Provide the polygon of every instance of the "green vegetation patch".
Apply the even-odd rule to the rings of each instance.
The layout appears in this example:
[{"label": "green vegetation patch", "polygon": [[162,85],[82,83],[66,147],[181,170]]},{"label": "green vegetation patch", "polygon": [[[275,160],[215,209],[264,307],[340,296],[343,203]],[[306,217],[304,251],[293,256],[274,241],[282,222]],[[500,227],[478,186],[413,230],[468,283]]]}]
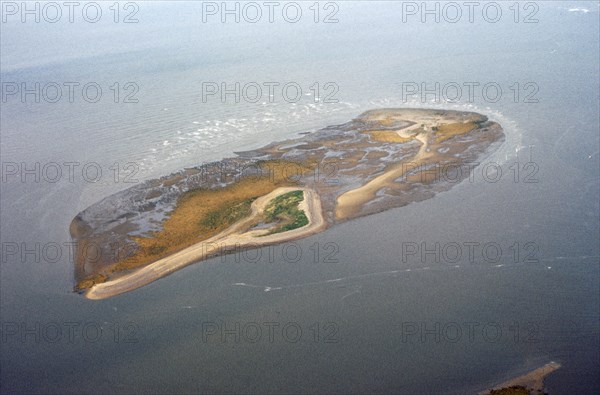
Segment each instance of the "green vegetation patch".
[{"label": "green vegetation patch", "polygon": [[308,219],[303,210],[298,209],[298,204],[304,200],[304,192],[300,190],[296,190],[281,195],[272,200],[266,207],[264,213],[266,223],[278,222],[280,224],[273,229],[267,234],[271,234],[284,232],[304,226],[308,224]]},{"label": "green vegetation patch", "polygon": [[234,204],[223,204],[215,210],[208,212],[205,217],[200,220],[200,228],[212,230],[222,228],[224,225],[229,226],[251,214],[251,204],[256,198],[250,198]]}]

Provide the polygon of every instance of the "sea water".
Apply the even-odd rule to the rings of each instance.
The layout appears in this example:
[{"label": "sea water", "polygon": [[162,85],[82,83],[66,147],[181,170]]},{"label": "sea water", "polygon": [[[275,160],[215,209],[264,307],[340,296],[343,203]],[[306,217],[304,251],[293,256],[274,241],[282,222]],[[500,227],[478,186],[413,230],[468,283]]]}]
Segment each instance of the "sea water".
[{"label": "sea water", "polygon": [[[509,3],[502,3],[503,19],[493,24],[476,15],[474,22],[420,21],[418,14],[403,21],[403,2],[337,2],[336,23],[321,23],[334,8],[323,8],[316,24],[309,3],[302,3],[305,18],[297,22],[221,23],[218,17],[203,23],[201,3],[138,3],[137,24],[115,24],[107,4],[102,22],[21,23],[17,17],[2,24],[1,82],[98,84],[103,90],[101,101],[90,103],[77,90],[72,104],[65,95],[58,101],[7,98],[1,105],[1,152],[3,167],[1,206],[2,392],[340,392],[471,393],[555,360],[563,366],[546,381],[550,393],[599,392],[599,135],[598,4],[593,2],[535,2],[537,23],[521,23],[534,9],[522,9],[516,24]],[[429,107],[480,112],[503,125],[507,140],[475,169],[473,178],[429,200],[341,224],[322,233],[298,241],[200,262],[136,291],[103,301],[91,301],[73,292],[73,262],[67,257],[70,219],[88,206],[130,185],[328,126],[345,122],[366,110],[381,107]],[[475,89],[475,97],[406,96],[406,88],[437,83],[500,85],[503,95],[495,102]],[[255,83],[263,87],[261,100],[203,95],[203,83]],[[278,87],[271,97],[264,82],[295,83],[303,92],[297,103],[286,100]],[[15,166],[38,164],[38,175],[12,175]],[[130,93],[137,103],[123,102]]]}]

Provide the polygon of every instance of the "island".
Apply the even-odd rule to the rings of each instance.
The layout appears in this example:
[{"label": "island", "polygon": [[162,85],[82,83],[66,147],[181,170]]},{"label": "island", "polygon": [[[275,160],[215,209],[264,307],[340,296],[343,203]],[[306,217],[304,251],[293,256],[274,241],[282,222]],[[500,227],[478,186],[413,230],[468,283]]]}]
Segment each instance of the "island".
[{"label": "island", "polygon": [[496,386],[492,389],[488,391],[483,391],[478,394],[480,395],[548,395],[544,390],[544,379],[562,366],[556,362],[552,361],[544,365],[527,373],[504,382]]},{"label": "island", "polygon": [[294,139],[272,143],[260,149],[237,153],[235,157],[188,168],[162,178],[146,181],[110,196],[80,212],[71,222],[70,232],[75,244],[75,289],[90,299],[104,299],[142,287],[192,263],[242,248],[253,248],[294,240],[314,234],[344,221],[425,200],[451,188],[472,175],[474,169],[482,159],[497,149],[504,140],[504,132],[499,124],[478,113],[448,110],[407,108],[371,110],[344,124],[329,126]]}]

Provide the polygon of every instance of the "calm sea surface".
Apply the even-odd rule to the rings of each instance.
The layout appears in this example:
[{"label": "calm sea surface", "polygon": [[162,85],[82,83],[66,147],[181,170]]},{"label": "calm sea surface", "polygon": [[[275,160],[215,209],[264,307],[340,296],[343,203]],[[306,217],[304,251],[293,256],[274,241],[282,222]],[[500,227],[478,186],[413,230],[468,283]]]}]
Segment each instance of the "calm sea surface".
[{"label": "calm sea surface", "polygon": [[[517,24],[512,3],[500,2],[502,14],[498,23],[487,22],[478,7],[470,24],[466,11],[459,23],[420,21],[420,14],[403,17],[403,2],[321,2],[317,24],[312,3],[300,3],[302,19],[289,24],[276,9],[274,23],[267,22],[267,7],[259,23],[220,21],[220,13],[202,21],[202,3],[137,3],[136,24],[114,23],[109,3],[102,3],[102,21],[92,25],[78,15],[69,24],[66,9],[59,23],[21,23],[19,16],[7,15],[0,28],[2,94],[24,82],[48,87],[38,104],[33,96],[8,95],[1,105],[1,319],[2,323],[1,392],[107,393],[294,392],[470,393],[554,360],[564,366],[546,380],[550,393],[600,393],[599,340],[600,195],[599,188],[599,8],[597,2],[540,2],[526,9],[520,4]],[[479,111],[505,126],[506,141],[474,170],[474,178],[429,200],[348,222],[301,241],[200,262],[139,290],[104,301],[90,301],[73,292],[73,265],[68,255],[69,222],[80,211],[103,198],[139,182],[348,120],[371,108],[404,106]],[[203,83],[247,86],[246,97],[203,96]],[[447,86],[446,99],[456,97],[456,85],[464,89],[456,101],[436,100],[435,95],[403,97],[406,88]],[[82,87],[89,82],[101,87],[102,95],[96,104],[83,100]],[[300,87],[299,101],[285,100],[282,87],[289,83],[288,98]],[[63,86],[63,97],[51,103],[53,84]],[[22,172],[24,166],[33,170],[38,162],[40,179]],[[65,83],[77,82],[71,104]],[[262,97],[253,101],[255,83],[262,87]],[[122,2],[119,20],[130,14]],[[322,23],[334,11],[337,23]],[[471,99],[465,84],[476,84]],[[266,84],[277,83],[270,97]],[[522,23],[531,14],[538,23]]]}]

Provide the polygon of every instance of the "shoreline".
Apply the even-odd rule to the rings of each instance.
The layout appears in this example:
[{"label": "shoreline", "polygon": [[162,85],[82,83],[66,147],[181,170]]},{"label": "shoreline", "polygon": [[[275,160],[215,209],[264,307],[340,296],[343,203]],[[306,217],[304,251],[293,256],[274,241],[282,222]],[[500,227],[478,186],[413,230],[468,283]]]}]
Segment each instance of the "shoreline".
[{"label": "shoreline", "polygon": [[544,385],[544,379],[549,375],[560,368],[562,368],[560,364],[553,361],[522,375],[513,378],[496,385],[489,389],[479,392],[478,395],[486,395],[490,394],[492,390],[499,390],[505,388],[516,386],[522,386],[535,391],[543,391]]},{"label": "shoreline", "polygon": [[[222,250],[250,246],[257,248],[270,244],[296,240],[324,230],[327,225],[323,216],[321,203],[319,195],[313,189],[302,187],[280,187],[271,192],[256,199],[252,204],[252,213],[248,216],[217,235],[186,248],[174,254],[156,261],[133,272],[103,283],[95,284],[84,293],[86,298],[96,300],[108,298],[131,291],[151,283],[193,263],[215,256],[217,250],[210,247],[218,244]],[[267,204],[278,195],[297,190],[304,191],[304,198],[298,206],[305,214],[308,219],[308,224],[302,227],[285,232],[262,236],[260,234],[269,231],[264,229],[250,231],[246,230],[263,212]]]}]

